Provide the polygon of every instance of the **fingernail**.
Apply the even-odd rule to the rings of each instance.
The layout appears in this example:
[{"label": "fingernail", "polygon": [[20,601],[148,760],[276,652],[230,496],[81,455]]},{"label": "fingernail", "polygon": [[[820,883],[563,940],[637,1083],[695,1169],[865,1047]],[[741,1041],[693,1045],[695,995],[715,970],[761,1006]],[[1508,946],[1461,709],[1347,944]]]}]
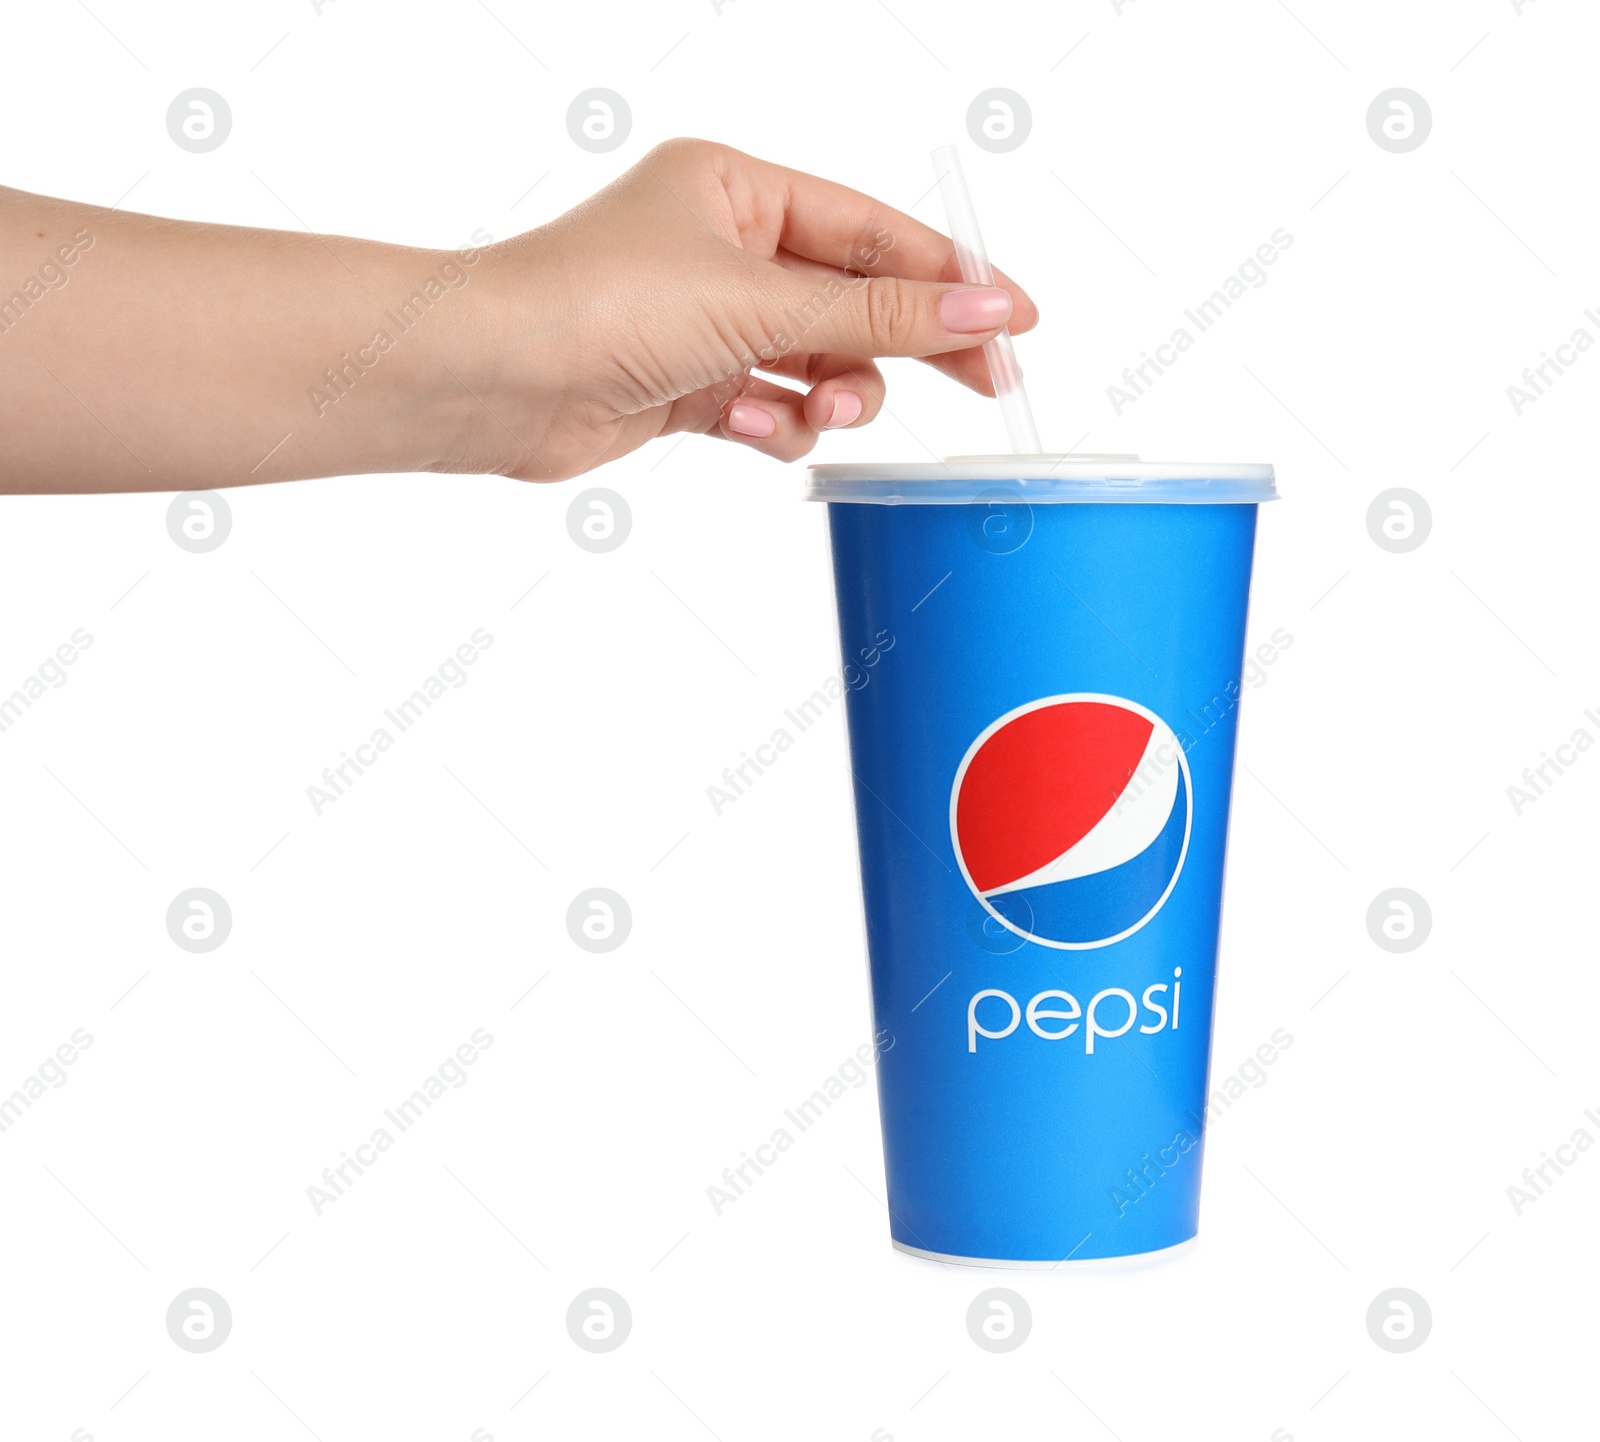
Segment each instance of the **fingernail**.
[{"label": "fingernail", "polygon": [[773,435],[777,427],[776,419],[772,414],[757,406],[745,403],[738,403],[731,407],[726,422],[728,429],[735,433],[755,438],[764,438]]},{"label": "fingernail", "polygon": [[835,396],[832,411],[823,428],[840,428],[848,426],[862,414],[863,404],[861,397],[855,393],[847,391],[839,391]]},{"label": "fingernail", "polygon": [[1000,288],[971,287],[945,293],[940,301],[940,320],[946,329],[954,333],[967,334],[978,333],[997,328],[1008,320],[1012,311],[1012,302],[1008,293]]}]

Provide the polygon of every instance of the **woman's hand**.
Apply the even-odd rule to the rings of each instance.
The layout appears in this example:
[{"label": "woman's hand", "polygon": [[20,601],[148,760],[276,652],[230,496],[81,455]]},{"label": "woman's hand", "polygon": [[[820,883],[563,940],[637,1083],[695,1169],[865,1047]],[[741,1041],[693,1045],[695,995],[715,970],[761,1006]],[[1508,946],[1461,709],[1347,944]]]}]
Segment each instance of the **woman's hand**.
[{"label": "woman's hand", "polygon": [[918,356],[983,394],[994,394],[979,346],[1006,325],[1026,332],[1038,316],[1028,295],[1002,276],[997,290],[962,285],[950,240],[909,217],[844,187],[703,141],[677,140],[658,147],[613,184],[557,221],[487,250],[474,278],[483,333],[469,364],[486,408],[507,422],[482,431],[491,456],[476,455],[469,464],[533,480],[566,478],[625,454],[657,435],[688,430],[735,440],[783,461],[805,456],[821,430],[868,424],[883,406],[884,382],[873,356]]}]

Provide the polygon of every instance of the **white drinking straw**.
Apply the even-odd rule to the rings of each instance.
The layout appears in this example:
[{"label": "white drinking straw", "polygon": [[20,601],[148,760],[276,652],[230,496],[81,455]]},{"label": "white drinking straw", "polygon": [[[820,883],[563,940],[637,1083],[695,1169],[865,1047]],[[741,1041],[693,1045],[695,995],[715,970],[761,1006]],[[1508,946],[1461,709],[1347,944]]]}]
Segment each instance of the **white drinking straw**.
[{"label": "white drinking straw", "polygon": [[[956,147],[947,145],[931,152],[962,277],[969,284],[993,287],[995,281]],[[1008,329],[1001,331],[994,339],[982,346],[1014,453],[1034,455],[1041,453],[1041,445]]]}]

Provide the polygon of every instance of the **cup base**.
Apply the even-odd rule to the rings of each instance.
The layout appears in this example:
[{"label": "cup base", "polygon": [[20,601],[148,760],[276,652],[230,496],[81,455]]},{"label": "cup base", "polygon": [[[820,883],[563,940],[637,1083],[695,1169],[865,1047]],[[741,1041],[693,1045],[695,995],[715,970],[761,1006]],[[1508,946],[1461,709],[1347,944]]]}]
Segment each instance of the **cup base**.
[{"label": "cup base", "polygon": [[1055,1271],[1125,1271],[1163,1264],[1196,1249],[1199,1240],[1197,1235],[1170,1246],[1145,1252],[1111,1257],[1056,1261],[980,1258],[939,1253],[911,1246],[891,1238],[893,1248],[914,1257],[936,1262],[991,1269]]}]

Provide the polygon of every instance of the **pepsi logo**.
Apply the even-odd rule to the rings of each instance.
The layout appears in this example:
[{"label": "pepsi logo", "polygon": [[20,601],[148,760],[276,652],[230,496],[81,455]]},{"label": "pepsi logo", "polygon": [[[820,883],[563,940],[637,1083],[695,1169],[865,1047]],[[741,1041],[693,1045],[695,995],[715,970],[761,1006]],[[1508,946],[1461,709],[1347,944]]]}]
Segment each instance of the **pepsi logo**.
[{"label": "pepsi logo", "polygon": [[1172,729],[1153,712],[1123,697],[1086,693],[1044,698],[1002,715],[976,738],[957,769],[950,802],[951,836],[963,875],[985,911],[1008,930],[1039,945],[1064,950],[1089,950],[1122,941],[1150,921],[1173,893],[1187,853],[1192,820],[1192,784],[1185,754]]}]

